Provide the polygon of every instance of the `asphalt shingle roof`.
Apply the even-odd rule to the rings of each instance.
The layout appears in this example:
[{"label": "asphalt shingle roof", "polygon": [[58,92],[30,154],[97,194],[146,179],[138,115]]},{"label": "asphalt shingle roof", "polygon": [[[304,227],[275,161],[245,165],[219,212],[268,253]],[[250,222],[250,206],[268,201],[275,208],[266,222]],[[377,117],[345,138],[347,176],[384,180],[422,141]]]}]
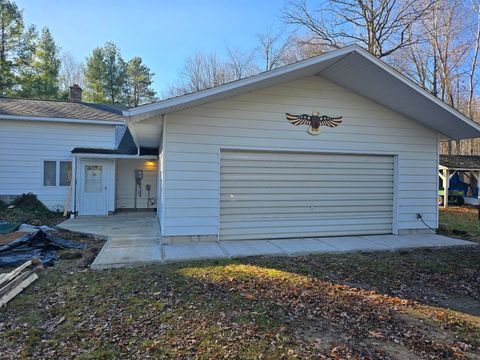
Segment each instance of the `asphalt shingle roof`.
[{"label": "asphalt shingle roof", "polygon": [[474,170],[479,169],[480,171],[480,156],[468,155],[440,155],[440,164],[448,168],[453,169],[470,169]]},{"label": "asphalt shingle roof", "polygon": [[0,97],[0,115],[19,116],[25,116],[49,118],[60,118],[67,119],[90,120],[113,121],[120,121],[124,120],[122,114],[122,108],[115,106],[103,104],[99,104],[80,102],[58,101],[29,99]]}]

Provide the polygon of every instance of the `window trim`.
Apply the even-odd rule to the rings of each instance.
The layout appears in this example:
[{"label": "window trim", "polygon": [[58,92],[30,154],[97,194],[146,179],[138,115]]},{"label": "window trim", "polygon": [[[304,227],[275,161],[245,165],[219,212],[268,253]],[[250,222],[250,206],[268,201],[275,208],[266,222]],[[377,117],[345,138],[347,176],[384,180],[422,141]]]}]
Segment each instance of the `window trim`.
[{"label": "window trim", "polygon": [[[66,185],[60,185],[60,163],[63,162],[70,162],[72,170],[72,176],[71,183],[73,182],[73,161],[72,159],[64,158],[43,158],[41,161],[41,180],[40,178],[42,188],[46,189],[61,188],[68,188],[72,184]],[[50,162],[55,162],[56,166],[55,167],[56,174],[55,172],[55,185],[45,185],[45,181],[44,183],[45,177],[45,162]]]}]

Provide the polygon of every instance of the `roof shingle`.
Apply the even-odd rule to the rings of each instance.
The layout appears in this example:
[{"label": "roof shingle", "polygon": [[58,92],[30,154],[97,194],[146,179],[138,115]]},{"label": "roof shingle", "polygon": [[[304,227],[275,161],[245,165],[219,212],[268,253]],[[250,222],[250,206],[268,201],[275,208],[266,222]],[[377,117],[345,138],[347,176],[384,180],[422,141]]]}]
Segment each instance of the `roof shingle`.
[{"label": "roof shingle", "polygon": [[46,118],[59,119],[91,120],[112,121],[123,121],[122,108],[110,105],[79,102],[58,101],[0,97],[0,115],[17,116],[24,116]]},{"label": "roof shingle", "polygon": [[440,155],[440,165],[444,166],[451,169],[465,169],[480,170],[480,156],[468,155]]}]

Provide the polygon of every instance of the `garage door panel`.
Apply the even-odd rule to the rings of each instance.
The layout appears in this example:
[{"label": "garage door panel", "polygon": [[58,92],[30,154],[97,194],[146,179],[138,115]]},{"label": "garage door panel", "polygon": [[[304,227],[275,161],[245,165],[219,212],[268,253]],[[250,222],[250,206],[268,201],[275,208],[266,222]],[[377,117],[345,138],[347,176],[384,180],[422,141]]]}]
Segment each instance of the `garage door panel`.
[{"label": "garage door panel", "polygon": [[[290,187],[292,188],[300,186],[306,188],[316,189],[316,191],[320,192],[324,189],[338,189],[342,188],[343,193],[343,188],[347,189],[351,189],[357,184],[352,184],[352,181],[328,181],[321,184],[317,181],[312,181],[304,180],[300,183],[289,180],[284,181],[280,180],[250,180],[248,181],[235,179],[226,181],[224,178],[220,181],[224,183],[223,188],[234,188],[233,191],[239,187],[269,188],[272,187]],[[365,181],[361,188],[368,188],[372,189],[381,188],[387,188],[391,190],[393,187],[393,183],[383,184],[384,183],[376,184],[371,182]],[[231,183],[227,182],[231,181]]]},{"label": "garage door panel", "polygon": [[[265,173],[255,173],[222,174],[220,179],[225,181],[232,180],[240,181],[245,180],[260,180],[273,181],[277,180],[302,182],[307,181],[311,181],[320,182],[319,186],[325,185],[329,185],[328,182],[334,182],[339,180],[348,175],[342,175],[344,176],[329,174],[307,174],[300,172],[285,173],[279,174],[267,173],[267,170],[261,170]],[[389,182],[393,184],[393,178],[388,175],[359,175],[354,173],[349,176],[355,177],[355,182],[361,182],[372,183],[372,181]],[[351,182],[348,184],[352,185]]]},{"label": "garage door panel", "polygon": [[[271,217],[282,216],[285,214],[300,214],[305,217],[308,216],[316,217],[320,214],[331,214],[331,216],[353,216],[359,212],[352,210],[346,211],[344,206],[328,206],[328,208],[320,207],[314,209],[309,213],[305,213],[305,206],[292,207],[292,206],[283,208],[275,209],[275,213],[272,213],[272,207],[256,207],[251,207],[237,208],[235,207],[222,209],[221,215],[223,219],[228,220],[230,216],[235,216],[238,218],[248,219],[262,217]],[[365,207],[368,213],[383,213],[392,211],[392,205],[383,206],[367,205]]]},{"label": "garage door panel", "polygon": [[[224,229],[222,233],[222,240],[267,239],[283,238],[285,233],[291,234],[295,233],[295,236],[289,236],[289,238],[334,236],[357,235],[384,234],[389,231],[390,227],[385,224],[356,224],[349,227],[345,227],[341,229],[334,225],[325,226],[299,227],[291,228],[290,226],[270,228],[259,228],[255,230],[251,228],[243,229]],[[265,233],[261,231],[265,229]]]},{"label": "garage door panel", "polygon": [[282,238],[366,234],[384,234],[392,232],[393,212],[393,156],[293,153],[279,152],[221,151],[220,240]]},{"label": "garage door panel", "polygon": [[[298,152],[294,152],[258,151],[260,152],[252,151],[248,151],[222,150],[222,160],[235,159],[239,160],[262,161],[272,161],[283,162],[287,161],[302,162],[309,162],[307,163],[315,162],[340,164],[341,163],[352,163],[350,156],[355,156],[357,155],[331,154],[322,154]],[[371,163],[380,164],[384,163],[388,164],[392,164],[391,157],[389,156],[367,155],[361,155],[355,161],[355,163]],[[344,156],[341,159],[340,156]]]},{"label": "garage door panel", "polygon": [[239,202],[255,201],[258,206],[258,201],[302,201],[303,205],[313,206],[310,203],[306,204],[305,201],[312,202],[319,202],[327,201],[333,204],[345,204],[350,201],[356,203],[360,201],[367,205],[371,202],[389,200],[392,198],[387,194],[374,194],[370,193],[356,194],[339,194],[338,197],[333,194],[319,194],[315,193],[301,194],[289,194],[285,193],[281,194],[276,193],[272,194],[267,194],[221,194],[220,199],[225,202],[225,204]]},{"label": "garage door panel", "polygon": [[281,161],[253,161],[231,160],[225,160],[222,164],[227,171],[231,170],[234,168],[258,168],[259,165],[269,168],[300,168],[304,169],[317,168],[323,170],[337,169],[338,170],[350,169],[350,167],[357,170],[364,170],[365,168],[378,169],[391,169],[393,164],[389,162],[383,163],[373,163],[369,161],[365,162],[361,161],[354,164],[346,162],[347,163],[338,163],[330,161],[320,161],[316,160],[308,161],[298,161],[281,159]]},{"label": "garage door panel", "polygon": [[[376,224],[380,220],[392,220],[392,214],[387,214],[356,216],[347,218],[337,217],[328,217],[320,216],[316,218],[311,218],[295,217],[295,223],[289,224],[289,227],[298,227],[303,228],[333,226],[345,226],[361,224]],[[248,221],[236,219],[230,220],[224,219],[221,229],[236,229],[240,228],[249,231],[255,232],[257,228],[271,228],[269,227],[281,228],[285,227],[285,223],[291,220],[291,217],[282,217],[278,218],[270,219],[265,218],[258,220],[248,220]]]},{"label": "garage door panel", "polygon": [[[304,212],[311,212],[315,208],[332,206],[335,204],[338,206],[340,202],[336,201],[308,200],[309,201],[301,200],[275,200],[273,201],[261,200],[262,205],[258,205],[259,200],[252,200],[250,201],[222,201],[222,208],[226,209],[231,208],[241,208],[243,207],[252,208],[260,206],[265,207],[270,207],[272,213],[275,213],[279,207],[288,208],[293,206],[298,207],[304,206]],[[360,201],[344,201],[343,204],[344,209],[350,207],[359,207],[369,205],[371,204],[371,200],[366,200]],[[393,200],[385,200],[380,205],[393,205]]]},{"label": "garage door panel", "polygon": [[[353,225],[358,223],[369,224],[373,224],[392,219],[392,212],[378,212],[376,213],[370,213],[367,215],[358,215],[354,213],[342,214],[326,214],[322,213],[318,214],[313,214],[298,216],[286,216],[287,214],[271,216],[267,215],[258,216],[257,220],[263,220],[257,224],[257,227],[284,226],[287,224],[291,224],[291,226],[300,226],[323,225],[333,224],[336,225]],[[239,228],[251,228],[252,226],[251,218],[245,216],[243,219],[237,215],[226,215],[222,222],[222,229]]]},{"label": "garage door panel", "polygon": [[[342,189],[341,193],[337,192],[333,193],[329,190],[319,189],[315,181],[314,186],[307,187],[304,182],[301,186],[273,186],[265,187],[266,183],[252,182],[258,185],[256,186],[251,183],[247,186],[240,188],[241,182],[223,182],[221,194],[226,196],[244,194],[310,194],[314,193],[322,195],[324,199],[338,199],[361,198],[365,198],[366,195],[369,198],[391,198],[393,186],[378,187],[372,188],[357,188],[350,186],[347,188]],[[334,184],[328,188],[337,188]]]},{"label": "garage door panel", "polygon": [[[358,174],[360,175],[365,174],[365,168],[357,164],[342,164],[345,166],[339,167],[328,166],[327,164],[321,164],[324,166],[305,166],[309,163],[295,164],[297,166],[289,166],[285,161],[277,164],[266,164],[265,166],[259,167],[257,163],[255,166],[241,166],[229,165],[231,166],[222,165],[223,169],[223,174],[239,174],[252,173],[293,174],[299,173],[304,174],[322,174],[345,175]],[[370,174],[391,175],[392,171],[391,167],[383,167],[377,166],[377,167],[368,167]]]}]

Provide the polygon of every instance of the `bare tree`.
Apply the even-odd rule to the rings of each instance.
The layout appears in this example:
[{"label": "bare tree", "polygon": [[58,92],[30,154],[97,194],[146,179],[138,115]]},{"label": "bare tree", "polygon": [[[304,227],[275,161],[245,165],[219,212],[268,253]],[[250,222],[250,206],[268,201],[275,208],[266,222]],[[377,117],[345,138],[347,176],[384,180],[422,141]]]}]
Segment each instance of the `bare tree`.
[{"label": "bare tree", "polygon": [[247,52],[237,49],[234,50],[229,47],[227,47],[228,56],[227,65],[230,69],[232,73],[235,80],[236,80],[253,75],[259,72],[258,66],[255,62],[256,52],[256,48],[251,51]]},{"label": "bare tree", "polygon": [[338,48],[350,43],[356,43],[361,45],[378,58],[382,58],[410,45],[413,38],[408,35],[413,25],[427,12],[431,5],[431,1],[405,0],[334,0],[322,2],[314,10],[309,7],[306,0],[294,0],[282,16],[286,22],[303,28],[324,47]]},{"label": "bare tree", "polygon": [[263,64],[261,67],[265,72],[287,64],[290,62],[288,55],[292,45],[290,38],[283,40],[283,34],[280,32],[275,33],[270,29],[262,33],[257,34],[257,38],[259,45],[259,51]]},{"label": "bare tree", "polygon": [[179,85],[171,87],[168,92],[169,96],[181,95],[206,89],[223,84],[235,80],[235,76],[230,67],[226,63],[221,61],[215,53],[211,53],[207,55],[201,53],[197,53],[187,58],[184,67],[180,74]]},{"label": "bare tree", "polygon": [[478,57],[480,48],[480,3],[475,2],[471,5],[475,13],[476,23],[474,29],[473,54],[471,58],[471,62],[469,74],[468,104],[468,115],[473,119],[473,108],[474,94],[475,90],[478,80],[475,76],[476,74]]},{"label": "bare tree", "polygon": [[65,52],[61,58],[60,81],[60,90],[63,92],[68,92],[70,85],[77,84],[83,87],[84,81],[84,68],[82,63],[77,61],[70,52]]}]

